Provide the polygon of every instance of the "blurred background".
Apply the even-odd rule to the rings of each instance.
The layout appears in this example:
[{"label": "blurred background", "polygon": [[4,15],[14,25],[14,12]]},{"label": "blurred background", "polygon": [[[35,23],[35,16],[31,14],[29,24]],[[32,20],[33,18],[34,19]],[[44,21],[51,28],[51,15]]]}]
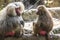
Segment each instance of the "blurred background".
[{"label": "blurred background", "polygon": [[7,5],[8,4],[12,2],[20,2],[20,1],[24,3],[25,7],[28,8],[32,5],[34,5],[36,2],[36,6],[39,5],[43,4],[47,6],[48,7],[59,7],[60,5],[60,0],[0,0],[0,9],[1,9]]}]

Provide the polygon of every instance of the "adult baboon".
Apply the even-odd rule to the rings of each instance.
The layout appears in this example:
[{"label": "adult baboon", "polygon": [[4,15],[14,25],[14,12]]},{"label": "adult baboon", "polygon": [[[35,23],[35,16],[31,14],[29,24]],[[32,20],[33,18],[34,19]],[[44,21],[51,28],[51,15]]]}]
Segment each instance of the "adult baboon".
[{"label": "adult baboon", "polygon": [[45,36],[46,40],[49,40],[49,33],[52,29],[53,25],[52,17],[50,13],[46,8],[44,5],[39,5],[41,6],[38,6],[37,10],[38,10],[36,14],[39,15],[38,18],[37,23],[33,23],[34,27],[33,26],[34,35],[37,36],[37,34],[41,36]]},{"label": "adult baboon", "polygon": [[[8,4],[8,5],[4,8],[0,11],[0,40],[4,40],[4,36],[12,35],[12,36],[16,35],[15,36],[19,36],[21,34],[22,35],[23,30],[22,32],[23,29],[20,22],[21,20],[19,18],[22,13],[24,10],[24,6],[22,2],[16,2]],[[17,34],[18,34],[19,35],[17,35]]]}]

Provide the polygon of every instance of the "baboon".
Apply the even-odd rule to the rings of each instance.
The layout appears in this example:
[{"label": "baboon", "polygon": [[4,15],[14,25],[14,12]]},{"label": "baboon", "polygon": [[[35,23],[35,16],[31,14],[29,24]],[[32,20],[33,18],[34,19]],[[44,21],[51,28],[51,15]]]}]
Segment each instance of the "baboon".
[{"label": "baboon", "polygon": [[11,35],[12,36],[17,36],[17,37],[21,35],[22,35],[23,31],[23,25],[22,27],[20,21],[21,23],[21,21],[19,17],[21,17],[19,16],[23,14],[22,13],[24,10],[24,6],[22,2],[15,2],[13,3],[8,4],[5,8],[3,8],[0,12],[0,40],[4,40],[4,37],[7,36]]},{"label": "baboon", "polygon": [[51,13],[48,11],[44,5],[39,5],[37,8],[37,13],[36,14],[38,15],[38,19],[36,23],[33,23],[34,28],[33,26],[34,35],[37,36],[37,34],[41,36],[45,36],[46,40],[49,40],[49,32],[52,30],[53,24]]}]

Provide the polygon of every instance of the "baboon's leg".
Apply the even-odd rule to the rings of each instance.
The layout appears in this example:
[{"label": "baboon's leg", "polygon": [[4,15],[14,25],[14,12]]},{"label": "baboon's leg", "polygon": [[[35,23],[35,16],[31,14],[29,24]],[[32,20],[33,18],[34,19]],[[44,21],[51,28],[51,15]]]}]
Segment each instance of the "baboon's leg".
[{"label": "baboon's leg", "polygon": [[39,29],[37,28],[35,28],[33,29],[34,33],[34,34],[32,35],[37,36],[38,32]]},{"label": "baboon's leg", "polygon": [[46,40],[50,40],[50,38],[49,34],[46,34],[45,36]]},{"label": "baboon's leg", "polygon": [[37,30],[34,30],[34,34],[32,35],[37,36]]},{"label": "baboon's leg", "polygon": [[19,36],[20,38],[20,31],[16,31],[14,37],[18,38]]},{"label": "baboon's leg", "polygon": [[18,37],[16,38],[21,37],[22,37],[23,33],[23,31],[22,27],[21,27],[17,28],[17,30],[15,32],[15,33],[14,37]]}]

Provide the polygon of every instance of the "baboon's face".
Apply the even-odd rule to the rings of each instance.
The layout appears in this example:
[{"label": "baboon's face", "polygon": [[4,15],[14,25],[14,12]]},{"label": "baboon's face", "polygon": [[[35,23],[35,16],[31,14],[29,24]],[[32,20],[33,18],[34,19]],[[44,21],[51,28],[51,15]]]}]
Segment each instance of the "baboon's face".
[{"label": "baboon's face", "polygon": [[15,8],[15,11],[18,16],[20,16],[21,12],[20,9],[21,11],[21,7],[17,7],[19,8]]},{"label": "baboon's face", "polygon": [[21,3],[14,3],[10,4],[7,8],[7,12],[8,16],[20,16],[20,13],[21,15],[24,8],[22,7],[25,6]]}]

